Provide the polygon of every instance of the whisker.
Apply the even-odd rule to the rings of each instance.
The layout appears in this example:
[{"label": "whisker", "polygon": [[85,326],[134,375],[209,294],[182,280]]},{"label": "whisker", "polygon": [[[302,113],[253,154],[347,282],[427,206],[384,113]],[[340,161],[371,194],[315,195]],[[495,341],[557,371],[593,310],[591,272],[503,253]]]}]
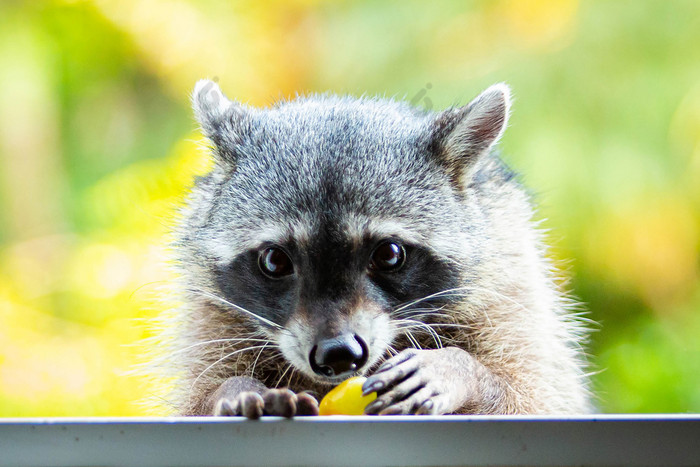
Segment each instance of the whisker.
[{"label": "whisker", "polygon": [[423,349],[413,335],[408,327],[403,327],[405,328],[399,328],[404,331],[404,334],[410,342],[413,347],[417,349]]},{"label": "whisker", "polygon": [[[450,294],[458,295],[454,292],[465,291],[470,289],[467,287],[460,287],[458,288],[448,289],[428,295],[424,297],[417,299],[405,304],[398,307],[391,312],[393,313],[397,313],[418,303],[434,298],[439,297]],[[460,294],[463,295],[464,293]]]},{"label": "whisker", "polygon": [[432,328],[451,328],[464,329],[472,331],[474,330],[474,327],[469,325],[454,323],[431,323],[426,325]]},{"label": "whisker", "polygon": [[199,342],[174,351],[170,354],[176,354],[184,352],[195,347],[217,343],[228,342],[241,342],[245,341],[258,342],[270,342],[266,339],[252,338],[224,338],[220,339],[217,339]]},{"label": "whisker", "polygon": [[224,360],[234,355],[247,351],[265,347],[265,345],[261,346],[253,346],[240,349],[225,355],[217,360],[211,364],[206,368],[196,377],[191,386],[193,388],[201,377],[212,368],[219,363]]},{"label": "whisker", "polygon": [[246,314],[249,316],[254,318],[271,327],[278,329],[283,329],[283,327],[278,324],[271,321],[261,316],[244,308],[232,303],[214,294],[201,289],[188,289],[192,292],[197,293],[210,298],[217,300],[222,303]]},{"label": "whisker", "polygon": [[399,327],[399,329],[419,329],[427,331],[432,337],[437,348],[442,348],[443,346],[440,337],[434,329],[429,325],[420,321],[414,320],[397,320],[398,325],[404,324],[408,325],[404,327]]},{"label": "whisker", "polygon": [[[474,331],[474,326],[466,324],[457,323],[439,322],[429,323],[418,321],[422,325],[427,326],[434,328],[448,327],[461,328],[470,330]],[[444,318],[448,318],[453,321],[455,318],[454,314],[447,312],[435,312],[431,310],[426,311],[418,312],[413,315],[414,318],[420,318],[421,316],[430,315],[431,317]],[[401,320],[396,320],[399,322],[406,320],[405,318]],[[410,321],[416,321],[418,320],[407,320]]]},{"label": "whisker", "polygon": [[395,317],[400,318],[406,316],[426,315],[427,314],[438,313],[446,308],[446,305],[435,308],[414,308],[402,310],[401,312],[395,314]]},{"label": "whisker", "polygon": [[293,367],[289,377],[287,387],[291,387],[293,378],[297,372],[297,368]]},{"label": "whisker", "polygon": [[529,313],[532,311],[524,305],[511,297],[491,289],[483,288],[479,288],[475,290],[479,292],[484,292],[495,296],[511,303],[517,306],[523,310]]},{"label": "whisker", "polygon": [[280,376],[275,386],[275,389],[277,389],[288,372],[292,369],[293,365],[291,363],[286,365],[286,369],[284,371]]},{"label": "whisker", "polygon": [[281,361],[284,361],[277,352],[275,352],[270,355],[267,356],[257,363],[264,366],[270,362],[274,362],[277,363]]},{"label": "whisker", "polygon": [[271,344],[268,342],[263,345],[255,359],[251,368],[251,377],[254,377],[255,373],[255,369],[259,359],[267,346]]}]

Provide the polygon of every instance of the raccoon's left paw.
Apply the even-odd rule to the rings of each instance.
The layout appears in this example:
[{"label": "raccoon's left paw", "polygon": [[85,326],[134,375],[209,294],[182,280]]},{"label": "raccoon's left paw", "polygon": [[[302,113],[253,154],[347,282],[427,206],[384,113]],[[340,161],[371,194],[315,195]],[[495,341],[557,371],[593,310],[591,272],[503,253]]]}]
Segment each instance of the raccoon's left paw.
[{"label": "raccoon's left paw", "polygon": [[318,415],[318,401],[310,394],[305,392],[295,393],[288,389],[265,389],[262,394],[252,391],[241,392],[231,399],[223,398],[217,402],[214,411],[214,416],[241,416],[251,419],[257,419],[264,415],[269,416],[281,416],[289,418],[296,416],[305,416]]},{"label": "raccoon's left paw", "polygon": [[363,386],[363,394],[377,392],[378,398],[365,408],[365,414],[391,415],[406,414],[428,414],[433,415],[449,413],[459,408],[463,394],[456,376],[463,374],[465,361],[471,358],[464,350],[456,348],[442,348],[444,349],[427,350],[407,349],[382,364],[373,375],[366,380]]},{"label": "raccoon's left paw", "polygon": [[270,389],[262,395],[265,405],[265,415],[275,415],[290,418],[294,416],[311,416],[318,415],[319,407],[318,401],[310,394],[306,392],[295,393],[288,389]]}]

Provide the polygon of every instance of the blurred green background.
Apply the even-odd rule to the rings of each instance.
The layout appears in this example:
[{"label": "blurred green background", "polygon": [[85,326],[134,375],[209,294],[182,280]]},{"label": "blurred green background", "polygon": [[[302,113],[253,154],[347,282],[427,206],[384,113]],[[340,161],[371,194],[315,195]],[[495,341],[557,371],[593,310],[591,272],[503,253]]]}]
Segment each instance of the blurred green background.
[{"label": "blurred green background", "polygon": [[695,1],[462,1],[326,2],[309,0],[258,2],[96,0],[92,1],[0,1],[0,416],[101,415],[137,415],[152,413],[137,403],[160,389],[130,371],[141,358],[149,331],[142,324],[164,307],[155,299],[167,283],[165,238],[172,215],[193,175],[206,170],[208,161],[189,109],[189,93],[198,78],[216,78],[229,96],[254,105],[267,105],[279,98],[312,91],[396,96],[433,109],[466,103],[489,84],[505,80],[515,94],[514,114],[501,146],[509,163],[521,172],[535,194],[553,245],[551,252],[570,278],[570,286],[597,321],[589,348],[601,412],[700,412],[700,3]]}]

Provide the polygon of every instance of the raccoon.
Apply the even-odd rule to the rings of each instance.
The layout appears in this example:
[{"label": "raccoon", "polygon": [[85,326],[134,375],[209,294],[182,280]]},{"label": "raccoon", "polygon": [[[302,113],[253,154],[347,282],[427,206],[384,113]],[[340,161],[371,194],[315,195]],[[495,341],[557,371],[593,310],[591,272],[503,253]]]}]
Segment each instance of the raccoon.
[{"label": "raccoon", "polygon": [[437,112],[418,110],[405,103],[382,98],[311,95],[257,109],[229,100],[213,81],[199,81],[193,93],[193,110],[212,151],[213,169],[194,183],[177,227],[174,250],[181,278],[182,305],[176,312],[177,335],[171,355],[180,377],[173,403],[181,415],[293,416],[318,414],[318,398],[349,376],[366,375],[363,393],[377,392],[377,399],[364,410],[368,414],[570,414],[590,411],[583,343],[587,333],[559,286],[527,193],[494,149],[508,122],[511,100],[507,85],[492,85],[466,106]]}]

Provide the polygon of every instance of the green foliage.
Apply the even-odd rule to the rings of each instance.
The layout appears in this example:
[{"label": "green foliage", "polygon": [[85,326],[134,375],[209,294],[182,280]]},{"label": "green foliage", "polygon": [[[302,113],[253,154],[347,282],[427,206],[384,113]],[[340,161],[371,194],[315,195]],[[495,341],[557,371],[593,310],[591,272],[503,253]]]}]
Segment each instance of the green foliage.
[{"label": "green foliage", "polygon": [[534,192],[554,244],[552,251],[572,276],[571,286],[598,323],[589,348],[600,410],[611,412],[700,412],[700,104],[699,3],[654,1],[578,2],[574,0],[395,2],[222,2],[108,0],[102,1],[0,2],[0,416],[133,415],[147,413],[137,402],[158,393],[158,388],[129,372],[145,350],[136,343],[151,333],[141,322],[155,316],[164,306],[155,295],[167,280],[167,229],[192,177],[206,170],[208,158],[199,148],[187,97],[197,78],[217,77],[230,97],[259,106],[306,91],[382,94],[414,99],[417,105],[435,109],[464,103],[492,82],[507,81],[516,95],[514,115],[502,144],[504,154]]}]

